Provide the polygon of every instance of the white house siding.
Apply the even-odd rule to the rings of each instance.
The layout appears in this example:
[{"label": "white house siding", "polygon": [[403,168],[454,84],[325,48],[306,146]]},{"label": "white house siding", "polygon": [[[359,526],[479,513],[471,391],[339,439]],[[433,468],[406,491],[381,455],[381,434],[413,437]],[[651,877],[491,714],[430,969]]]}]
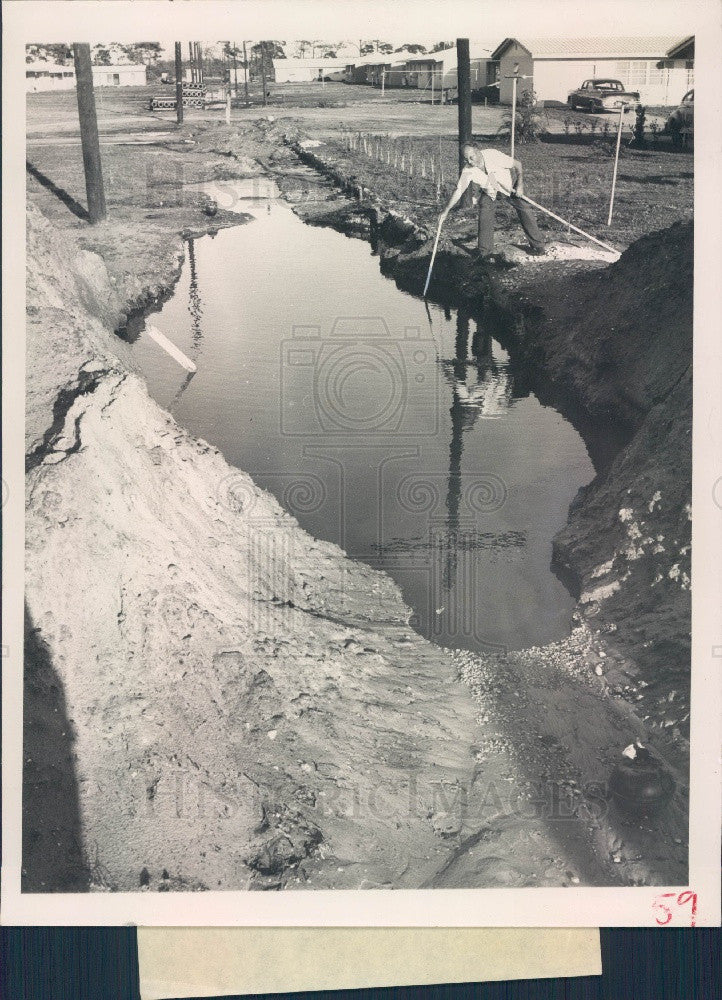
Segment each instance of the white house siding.
[{"label": "white house siding", "polygon": [[276,83],[306,83],[318,80],[322,78],[337,81],[343,81],[348,66],[343,60],[303,59],[273,59],[274,78]]},{"label": "white house siding", "polygon": [[26,68],[26,92],[33,92],[63,90],[71,90],[75,88],[75,75],[72,67],[58,66],[44,67],[39,65]]},{"label": "white house siding", "polygon": [[132,65],[93,66],[93,85],[99,87],[106,86],[143,86],[147,83],[146,65]]},{"label": "white house siding", "polygon": [[667,65],[659,67],[660,60],[616,60],[614,76],[622,81],[630,89],[639,91],[641,103],[652,105],[677,105],[683,96],[694,85],[694,71],[691,62],[688,68],[684,61],[665,61]]},{"label": "white house siding", "polygon": [[693,70],[686,69],[683,63],[659,69],[658,64],[661,60],[601,59],[578,60],[544,59],[536,58],[533,65],[533,87],[539,100],[565,102],[569,91],[576,89],[588,78],[606,77],[620,80],[628,90],[639,91],[641,103],[652,105],[676,105],[693,83]]},{"label": "white house siding", "polygon": [[659,68],[659,59],[538,59],[534,60],[534,90],[539,101],[566,101],[569,90],[574,90],[591,77],[607,77],[621,81],[628,90],[638,90],[642,104],[677,105],[694,83],[694,69],[688,69],[683,61]]},{"label": "white house siding", "polygon": [[[71,90],[75,88],[75,72],[72,64],[63,65],[36,63],[26,65],[26,90],[30,92],[56,90]],[[142,86],[146,84],[146,65],[124,64],[112,66],[93,66],[93,86]]]},{"label": "white house siding", "polygon": [[[488,58],[475,58],[470,60],[470,75],[471,89],[476,90],[482,88],[495,81],[496,75],[496,62]],[[445,89],[456,89],[458,84],[458,68],[455,63],[443,72],[443,85]]]}]

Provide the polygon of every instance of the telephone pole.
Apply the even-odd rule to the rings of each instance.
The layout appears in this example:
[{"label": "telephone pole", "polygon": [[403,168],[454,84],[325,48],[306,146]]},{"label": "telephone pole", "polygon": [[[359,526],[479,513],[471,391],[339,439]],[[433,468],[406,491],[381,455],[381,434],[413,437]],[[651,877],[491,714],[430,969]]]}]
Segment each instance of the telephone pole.
[{"label": "telephone pole", "polygon": [[245,101],[247,106],[249,103],[249,94],[248,71],[248,65],[246,43],[244,39],[243,44],[243,55],[244,77]]},{"label": "telephone pole", "polygon": [[175,42],[175,66],[177,125],[183,124],[183,83],[182,78],[183,72],[182,61],[181,42]]},{"label": "telephone pole", "polygon": [[[472,141],[472,121],[470,75],[469,39],[458,37],[456,42],[457,54],[458,123],[459,161],[459,173],[464,167],[463,149],[464,145]],[[460,203],[464,206],[468,206],[470,193],[468,187]]]},{"label": "telephone pole", "polygon": [[90,49],[89,43],[74,43],[73,47],[77,98],[89,218],[91,225],[107,217],[100,151]]},{"label": "telephone pole", "polygon": [[261,71],[263,94],[263,105],[267,105],[266,88],[266,77],[265,54],[265,42],[261,41]]}]

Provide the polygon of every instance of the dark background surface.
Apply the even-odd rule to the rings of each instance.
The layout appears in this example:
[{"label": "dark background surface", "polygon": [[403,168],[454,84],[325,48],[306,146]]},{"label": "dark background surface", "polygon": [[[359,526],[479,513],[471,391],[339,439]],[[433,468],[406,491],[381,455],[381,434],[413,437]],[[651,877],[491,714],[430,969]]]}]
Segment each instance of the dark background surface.
[{"label": "dark background surface", "polygon": [[[355,1000],[479,1000],[717,1000],[720,996],[720,929],[672,930],[635,929],[602,929],[601,934],[603,976],[553,980],[526,980],[500,983],[450,985],[273,995],[325,1000],[351,997]],[[135,1000],[139,999],[136,936],[134,928],[2,928],[2,997],[6,1000]]]}]

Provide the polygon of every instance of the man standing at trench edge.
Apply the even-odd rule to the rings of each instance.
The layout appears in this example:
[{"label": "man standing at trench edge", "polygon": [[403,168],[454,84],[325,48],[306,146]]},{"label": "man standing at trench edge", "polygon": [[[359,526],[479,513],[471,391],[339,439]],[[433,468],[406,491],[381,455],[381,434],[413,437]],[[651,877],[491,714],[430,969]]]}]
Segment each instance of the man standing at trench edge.
[{"label": "man standing at trench edge", "polygon": [[493,262],[495,209],[495,200],[498,193],[510,192],[509,197],[530,244],[529,254],[536,256],[546,255],[545,241],[539,230],[535,215],[519,196],[524,195],[522,163],[495,149],[482,150],[471,144],[465,144],[462,153],[465,165],[462,170],[456,187],[449,201],[441,213],[441,223],[445,220],[450,210],[459,202],[467,187],[472,186],[474,204],[478,204],[478,250],[482,259]]}]

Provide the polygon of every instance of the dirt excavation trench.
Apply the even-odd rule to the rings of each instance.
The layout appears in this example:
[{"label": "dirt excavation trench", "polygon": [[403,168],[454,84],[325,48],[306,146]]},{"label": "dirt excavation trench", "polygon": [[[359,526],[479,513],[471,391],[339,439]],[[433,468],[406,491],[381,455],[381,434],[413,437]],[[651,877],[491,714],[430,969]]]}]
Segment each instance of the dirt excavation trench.
[{"label": "dirt excavation trench", "polygon": [[[555,277],[558,286],[515,288],[506,274],[495,284],[443,249],[435,303],[427,312],[415,292],[429,251],[424,232],[387,207],[351,199],[287,144],[265,138],[220,192],[216,221],[186,226],[185,243],[151,223],[132,266],[122,259],[123,229],[107,222],[89,238],[54,227],[31,202],[28,207],[27,602],[24,808],[25,891],[530,886],[683,884],[686,876],[686,752],[684,711],[670,725],[661,704],[685,707],[685,552],[689,517],[682,485],[659,478],[660,450],[689,447],[681,426],[667,433],[668,410],[685,414],[688,372],[625,348],[648,373],[626,385],[601,295],[640,317],[640,259],[658,283],[680,263],[688,236],[678,231],[659,260],[632,247],[615,266]],[[607,781],[622,749],[636,738],[648,746],[677,789],[665,812],[651,817],[625,813],[609,796]],[[198,373],[188,378],[145,332],[152,323],[196,362]],[[686,330],[681,306],[658,349],[670,357]],[[580,301],[595,345],[578,335]],[[398,371],[416,395],[397,399]],[[556,331],[539,348],[538,330],[548,320]],[[636,633],[625,600],[644,627]],[[604,336],[606,373],[598,369]],[[267,185],[273,174],[284,198]]]}]

